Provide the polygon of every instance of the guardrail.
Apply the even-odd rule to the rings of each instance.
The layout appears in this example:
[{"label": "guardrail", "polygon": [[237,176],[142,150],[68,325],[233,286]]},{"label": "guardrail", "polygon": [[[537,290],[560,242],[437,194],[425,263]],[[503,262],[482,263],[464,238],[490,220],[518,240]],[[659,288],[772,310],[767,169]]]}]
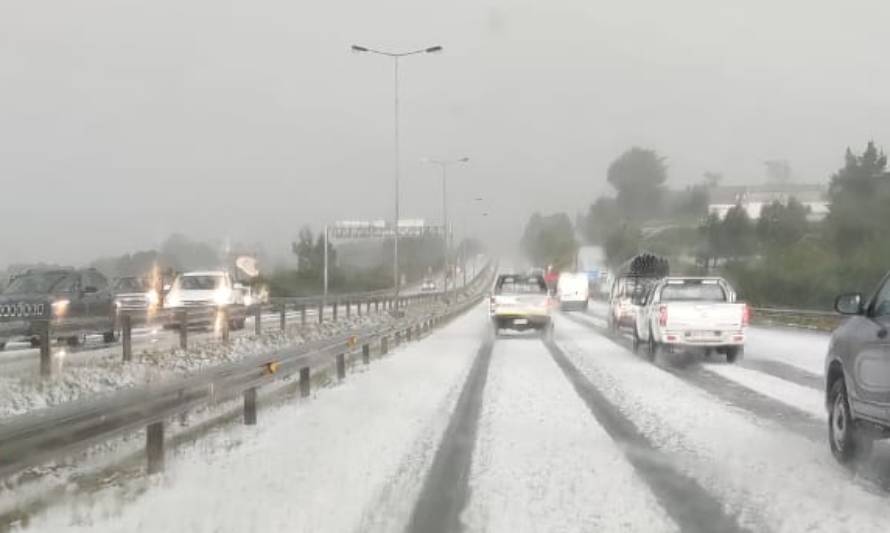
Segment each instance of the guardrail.
[{"label": "guardrail", "polygon": [[427,312],[379,329],[365,329],[338,337],[214,367],[164,385],[125,390],[97,399],[86,399],[15,417],[0,425],[0,440],[3,444],[0,456],[0,479],[55,458],[68,456],[115,437],[146,428],[146,457],[148,473],[160,471],[164,465],[165,421],[202,405],[210,405],[242,395],[243,399],[243,422],[249,426],[257,423],[257,388],[298,374],[300,396],[310,396],[312,369],[335,367],[338,381],[346,379],[347,356],[360,353],[363,365],[369,365],[372,347],[376,346],[380,354],[386,354],[392,345],[417,339],[479,302],[489,286],[493,269],[487,268],[468,286],[448,293],[456,297],[443,310]]},{"label": "guardrail", "polygon": [[[186,307],[167,309],[119,309],[114,318],[114,330],[120,332],[123,361],[132,360],[132,332],[134,327],[151,326],[178,330],[180,348],[188,349],[189,329],[199,325],[214,325],[222,341],[228,342],[233,321],[241,327],[248,316],[253,316],[255,334],[260,335],[263,329],[262,316],[266,313],[278,313],[281,332],[288,328],[288,311],[299,311],[301,325],[306,326],[308,311],[317,310],[317,323],[326,321],[325,310],[330,310],[332,320],[337,321],[342,314],[349,319],[353,313],[359,316],[365,313],[385,311],[396,314],[408,305],[435,300],[447,300],[464,289],[459,287],[446,291],[435,291],[396,295],[393,290],[386,290],[325,296],[272,298],[268,303],[246,306],[222,306]],[[47,303],[27,303],[27,309],[10,309],[0,315],[3,336],[36,336],[39,350],[41,376],[51,376],[53,372],[51,342],[56,332],[63,331],[65,335],[84,335],[98,331],[95,322],[101,319],[107,328],[111,318],[91,316],[77,319],[52,317],[51,306]]]}]

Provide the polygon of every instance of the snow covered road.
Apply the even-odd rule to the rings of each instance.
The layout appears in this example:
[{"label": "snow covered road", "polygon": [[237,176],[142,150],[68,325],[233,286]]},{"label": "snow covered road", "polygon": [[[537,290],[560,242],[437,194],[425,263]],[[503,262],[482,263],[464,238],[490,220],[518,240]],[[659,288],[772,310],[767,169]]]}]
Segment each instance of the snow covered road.
[{"label": "snow covered road", "polygon": [[882,442],[871,461],[853,473],[837,465],[828,451],[819,368],[825,335],[752,328],[750,354],[741,366],[682,355],[653,364],[632,353],[628,338],[605,336],[600,318],[583,313],[557,314],[554,342],[545,342],[531,334],[489,338],[484,307],[480,306],[418,343],[404,345],[334,388],[320,390],[310,402],[292,403],[262,411],[257,427],[231,427],[172,454],[165,475],[80,497],[34,518],[26,531],[474,531],[664,531],[881,532],[890,530],[890,451]]}]

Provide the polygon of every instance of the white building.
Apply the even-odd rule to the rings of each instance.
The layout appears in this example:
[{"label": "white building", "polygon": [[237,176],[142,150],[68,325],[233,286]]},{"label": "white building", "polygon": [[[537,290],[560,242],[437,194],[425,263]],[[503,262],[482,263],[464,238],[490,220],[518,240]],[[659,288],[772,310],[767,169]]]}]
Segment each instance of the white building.
[{"label": "white building", "polygon": [[722,219],[731,208],[738,204],[743,206],[751,219],[759,219],[764,207],[776,201],[786,205],[792,197],[809,209],[808,219],[813,220],[821,220],[828,215],[830,204],[827,198],[827,188],[820,185],[787,183],[789,184],[770,184],[747,186],[723,186],[710,189],[710,199],[708,209],[709,214],[716,214]]}]

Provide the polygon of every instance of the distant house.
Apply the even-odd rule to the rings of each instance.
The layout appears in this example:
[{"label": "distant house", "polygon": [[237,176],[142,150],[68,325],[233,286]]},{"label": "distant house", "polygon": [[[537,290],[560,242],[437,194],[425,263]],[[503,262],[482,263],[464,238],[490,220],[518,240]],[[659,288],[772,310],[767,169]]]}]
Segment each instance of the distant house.
[{"label": "distant house", "polygon": [[729,209],[740,203],[745,209],[751,219],[758,219],[764,207],[776,201],[785,204],[792,198],[809,208],[810,212],[808,218],[812,220],[821,220],[828,215],[830,204],[827,198],[827,188],[823,185],[788,183],[784,184],[769,184],[745,186],[721,186],[710,189],[710,196],[708,210],[709,214],[717,214],[720,218],[724,218]]}]

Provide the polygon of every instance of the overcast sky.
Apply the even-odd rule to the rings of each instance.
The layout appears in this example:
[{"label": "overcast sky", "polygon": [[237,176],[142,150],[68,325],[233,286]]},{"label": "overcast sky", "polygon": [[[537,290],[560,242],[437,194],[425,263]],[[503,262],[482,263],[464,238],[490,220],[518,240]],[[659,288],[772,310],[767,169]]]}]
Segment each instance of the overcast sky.
[{"label": "overcast sky", "polygon": [[732,3],[713,0],[634,1],[554,0],[345,1],[243,0],[6,0],[0,4],[0,234],[0,263],[40,260],[80,263],[95,257],[153,247],[174,230],[202,239],[266,242],[269,251],[282,253],[301,225],[344,219],[392,218],[392,64],[387,58],[349,53],[350,43],[395,50],[442,44],[444,53],[406,58],[402,63],[402,213],[437,221],[442,207],[437,171],[420,163],[422,156],[470,157],[472,162],[451,172],[451,197],[459,224],[463,218],[460,203],[478,195],[487,199],[485,236],[515,239],[531,210],[579,212],[604,190],[607,164],[631,144],[654,148],[669,159],[669,183],[677,187],[699,180],[705,170],[722,172],[730,182],[762,181],[764,159],[788,158],[798,181],[822,182],[840,165],[846,145],[861,149],[869,138],[890,146],[889,2],[884,0],[832,2],[759,0]]}]

